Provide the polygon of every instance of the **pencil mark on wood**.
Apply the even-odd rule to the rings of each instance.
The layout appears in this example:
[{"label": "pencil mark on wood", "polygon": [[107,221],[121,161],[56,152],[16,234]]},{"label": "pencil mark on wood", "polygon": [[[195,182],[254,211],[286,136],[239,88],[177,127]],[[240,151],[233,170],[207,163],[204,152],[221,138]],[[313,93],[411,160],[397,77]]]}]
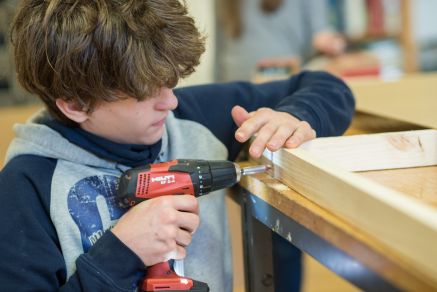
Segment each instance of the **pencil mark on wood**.
[{"label": "pencil mark on wood", "polygon": [[400,151],[407,151],[412,149],[415,148],[415,143],[413,142],[407,137],[403,135],[394,135],[392,136],[388,136],[387,139],[390,144],[396,149]]},{"label": "pencil mark on wood", "polygon": [[418,138],[417,136],[418,142],[418,144],[422,152],[424,151],[424,149],[422,143],[419,136]]}]

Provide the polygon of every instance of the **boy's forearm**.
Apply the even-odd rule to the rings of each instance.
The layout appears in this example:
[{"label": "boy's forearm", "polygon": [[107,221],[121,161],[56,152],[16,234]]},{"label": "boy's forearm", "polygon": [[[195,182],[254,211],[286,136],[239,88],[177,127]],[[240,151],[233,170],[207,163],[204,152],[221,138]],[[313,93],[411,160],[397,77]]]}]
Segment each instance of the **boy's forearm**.
[{"label": "boy's forearm", "polygon": [[301,120],[308,121],[317,134],[317,137],[341,135],[349,126],[355,109],[355,101],[352,92],[344,82],[330,74],[322,72],[303,72],[300,76],[296,90],[292,95],[285,98],[275,107],[276,110],[288,112]]},{"label": "boy's forearm", "polygon": [[80,255],[76,261],[76,271],[61,288],[62,291],[132,291],[137,287],[140,280],[144,277],[145,271],[144,265],[138,257],[115,236],[113,235],[111,231],[107,231],[87,253]]}]

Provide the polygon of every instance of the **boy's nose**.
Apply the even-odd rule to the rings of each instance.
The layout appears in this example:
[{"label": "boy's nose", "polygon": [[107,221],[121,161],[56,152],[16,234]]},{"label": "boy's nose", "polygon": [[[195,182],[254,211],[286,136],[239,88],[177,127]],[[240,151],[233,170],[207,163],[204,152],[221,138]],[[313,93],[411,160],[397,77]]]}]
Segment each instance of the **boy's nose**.
[{"label": "boy's nose", "polygon": [[173,110],[177,107],[178,103],[176,96],[174,94],[172,89],[168,88],[161,88],[159,92],[158,96],[156,100],[155,107],[156,110]]}]

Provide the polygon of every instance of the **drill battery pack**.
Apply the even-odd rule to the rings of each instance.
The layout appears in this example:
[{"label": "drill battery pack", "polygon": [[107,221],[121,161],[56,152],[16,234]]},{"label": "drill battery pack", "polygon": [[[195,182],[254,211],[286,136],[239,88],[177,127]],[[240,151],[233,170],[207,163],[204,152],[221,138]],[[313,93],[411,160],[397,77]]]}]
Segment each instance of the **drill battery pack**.
[{"label": "drill battery pack", "polygon": [[[143,292],[163,291],[170,292],[179,292],[183,291],[198,292],[208,292],[210,291],[209,286],[205,283],[200,281],[194,280],[192,280],[193,285],[191,288],[187,289],[181,287],[175,290],[176,289],[170,288],[168,285],[167,287],[164,285],[160,286],[156,286],[152,289],[148,290],[143,290]],[[144,285],[143,288],[145,288]]]}]

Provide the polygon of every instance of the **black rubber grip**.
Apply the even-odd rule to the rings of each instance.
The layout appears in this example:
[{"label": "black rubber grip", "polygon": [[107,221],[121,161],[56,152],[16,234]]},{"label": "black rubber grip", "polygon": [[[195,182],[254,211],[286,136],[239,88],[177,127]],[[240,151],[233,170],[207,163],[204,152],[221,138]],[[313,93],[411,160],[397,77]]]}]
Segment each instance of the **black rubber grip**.
[{"label": "black rubber grip", "polygon": [[211,191],[227,188],[233,186],[237,182],[237,178],[236,169],[234,163],[229,161],[224,160],[222,161],[209,161],[210,170],[212,179],[211,186]]}]

